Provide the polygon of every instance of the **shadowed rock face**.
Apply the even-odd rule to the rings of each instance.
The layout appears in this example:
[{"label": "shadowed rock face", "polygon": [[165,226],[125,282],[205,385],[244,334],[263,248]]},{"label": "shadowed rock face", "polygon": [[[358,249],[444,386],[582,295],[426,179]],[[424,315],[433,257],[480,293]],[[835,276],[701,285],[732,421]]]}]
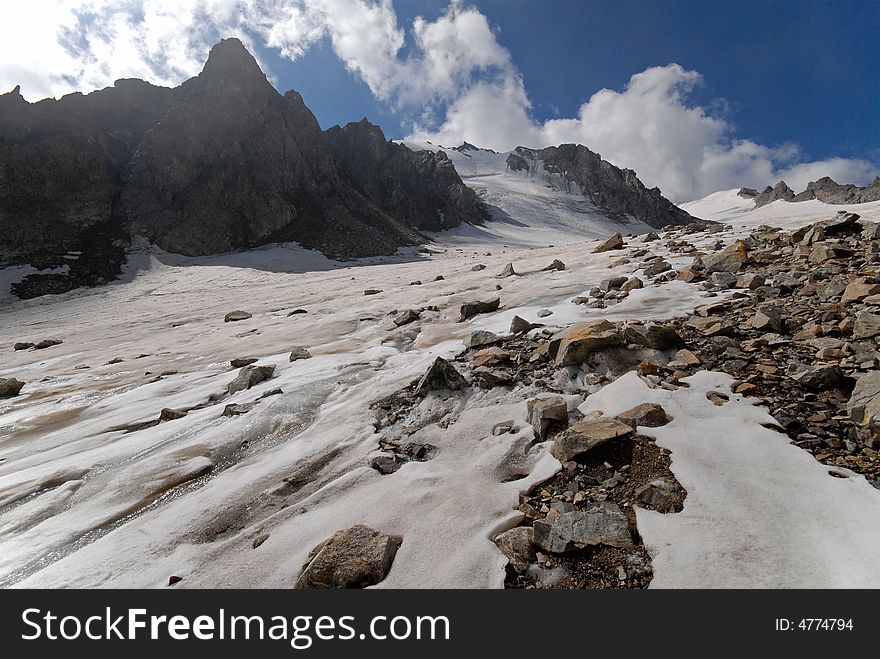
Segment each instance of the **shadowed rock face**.
[{"label": "shadowed rock face", "polygon": [[614,219],[634,218],[650,226],[658,228],[671,225],[679,225],[703,222],[676,206],[662,196],[658,188],[647,189],[632,170],[619,168],[602,159],[600,155],[581,145],[565,144],[559,146],[536,150],[518,146],[508,157],[507,164],[514,171],[531,169],[541,161],[546,172],[560,175],[566,184],[576,183],[585,196],[610,217]]},{"label": "shadowed rock face", "polygon": [[[118,275],[130,235],[142,235],[169,251],[189,255],[211,254],[290,239],[334,257],[354,257],[393,253],[398,247],[425,241],[417,229],[441,229],[484,218],[483,212],[444,156],[421,156],[386,142],[377,127],[361,126],[368,139],[329,140],[297,92],[279,95],[239,40],[227,39],[214,46],[202,73],[172,90],[137,80],[120,80],[112,87],[86,95],[76,94],[29,104],[17,89],[0,97],[0,265],[29,263],[41,267],[69,265],[69,272],[35,277],[18,292],[27,297],[101,283]],[[381,138],[366,155],[348,151],[370,144],[376,130]]]},{"label": "shadowed rock face", "polygon": [[405,146],[388,141],[380,128],[364,119],[341,127],[336,125],[325,132],[328,143],[343,173],[354,186],[374,203],[410,226],[421,230],[436,231],[455,227],[465,222],[475,223],[488,218],[487,213],[477,200],[476,194],[461,181],[451,161],[443,152],[421,151],[414,152]]},{"label": "shadowed rock face", "polygon": [[755,205],[756,208],[773,202],[780,199],[790,201],[795,196],[794,193],[784,181],[780,181],[773,187],[768,186],[760,193],[754,197]]}]

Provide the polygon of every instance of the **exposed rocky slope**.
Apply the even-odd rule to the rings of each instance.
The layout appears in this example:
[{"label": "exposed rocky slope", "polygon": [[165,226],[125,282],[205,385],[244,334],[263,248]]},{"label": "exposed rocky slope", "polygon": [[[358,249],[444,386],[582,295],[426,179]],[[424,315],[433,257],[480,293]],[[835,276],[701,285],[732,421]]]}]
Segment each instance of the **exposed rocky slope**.
[{"label": "exposed rocky slope", "polygon": [[[226,39],[214,47],[201,74],[172,90],[137,80],[119,80],[113,88],[28,104],[16,89],[0,97],[0,215],[5,229],[0,237],[0,264],[31,264],[40,268],[57,267],[57,273],[32,276],[16,289],[22,298],[99,283],[118,274],[129,235],[144,235],[168,251],[189,255],[211,254],[278,241],[294,241],[336,257],[354,257],[391,253],[403,245],[425,242],[418,229],[441,229],[484,220],[484,213],[444,158],[413,154],[384,140],[381,131],[363,122],[355,129],[339,129],[339,139],[327,138],[297,92],[278,93],[238,39]],[[348,151],[368,147],[365,155]]]},{"label": "exposed rocky slope", "polygon": [[507,156],[507,165],[511,170],[533,172],[539,168],[552,176],[557,175],[568,190],[572,192],[572,184],[578,186],[581,192],[612,219],[634,219],[656,228],[674,225],[694,224],[700,221],[667,200],[658,188],[646,189],[633,170],[619,168],[602,159],[600,155],[582,145],[564,144],[537,150],[530,149],[520,146]]},{"label": "exposed rocky slope", "polygon": [[380,128],[364,119],[342,127],[335,126],[324,132],[331,149],[344,174],[356,189],[378,206],[412,226],[422,230],[435,231],[456,227],[463,223],[475,223],[489,217],[472,190],[463,184],[452,163],[442,151],[413,151],[400,144],[388,141]]},{"label": "exposed rocky slope", "polygon": [[792,202],[799,202],[815,199],[830,204],[844,204],[863,203],[880,200],[880,176],[876,177],[870,186],[862,187],[851,184],[839,184],[827,176],[808,184],[805,190],[796,195],[784,181],[779,182],[774,186],[765,188],[761,193],[752,195],[755,201],[756,208],[780,199]]}]

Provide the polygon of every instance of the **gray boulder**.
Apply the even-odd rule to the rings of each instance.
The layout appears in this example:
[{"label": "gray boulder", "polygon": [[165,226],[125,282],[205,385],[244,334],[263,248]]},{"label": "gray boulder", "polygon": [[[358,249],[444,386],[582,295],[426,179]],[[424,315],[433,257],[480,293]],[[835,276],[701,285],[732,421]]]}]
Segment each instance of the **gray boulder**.
[{"label": "gray boulder", "polygon": [[534,522],[534,544],[550,553],[562,553],[591,546],[606,545],[622,548],[631,547],[633,543],[628,519],[617,504],[610,502],[603,502],[587,510],[562,513],[552,520],[538,520]]},{"label": "gray boulder", "polygon": [[363,525],[358,525],[339,531],[327,541],[314,549],[295,584],[295,588],[334,589],[361,588],[379,583],[385,578],[390,570],[396,554],[402,542],[402,538],[382,533]]}]

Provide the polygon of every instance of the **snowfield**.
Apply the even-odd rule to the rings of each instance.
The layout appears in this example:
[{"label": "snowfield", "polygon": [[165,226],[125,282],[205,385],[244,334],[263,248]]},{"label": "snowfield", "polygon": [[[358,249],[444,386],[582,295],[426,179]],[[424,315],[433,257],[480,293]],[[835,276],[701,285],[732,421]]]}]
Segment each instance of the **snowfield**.
[{"label": "snowfield", "polygon": [[[372,402],[397,391],[422,374],[436,356],[452,356],[464,350],[463,339],[476,328],[505,333],[514,314],[535,322],[539,308],[554,312],[540,321],[552,327],[595,318],[651,320],[686,314],[705,300],[699,287],[678,281],[638,290],[610,310],[592,310],[570,302],[609,276],[638,273],[633,264],[608,269],[622,252],[592,254],[595,238],[645,229],[598,220],[571,195],[539,180],[518,181],[498,169],[489,153],[466,182],[511,217],[438,235],[428,251],[342,264],[291,245],[195,259],[168,255],[149,245],[137,244],[124,276],[111,285],[25,301],[7,301],[0,309],[0,343],[6,351],[0,374],[27,382],[19,397],[0,400],[0,585],[8,587],[165,587],[171,574],[184,577],[177,587],[291,587],[311,550],[338,530],[360,523],[404,538],[391,570],[379,587],[503,587],[506,559],[490,539],[519,521],[518,494],[561,469],[545,442],[525,451],[534,436],[525,419],[525,402],[536,390],[477,391],[446,415],[447,428],[432,422],[410,438],[439,447],[437,457],[382,476],[367,463],[379,450]],[[769,428],[767,410],[735,394],[721,409],[706,401],[706,390],[729,390],[729,376],[704,372],[678,391],[652,389],[632,372],[598,392],[569,403],[611,414],[640,402],[660,402],[674,421],[650,432],[671,453],[673,473],[689,492],[681,514],[638,511],[639,530],[654,558],[654,587],[879,587],[880,578],[880,492],[854,473],[835,479],[824,466]],[[731,222],[725,240],[761,223],[789,226],[827,218],[842,207],[810,202],[745,209],[729,191],[683,207],[699,216]],[[158,419],[161,409],[203,405],[237,376],[228,360],[247,356],[276,367],[273,378],[179,418],[129,432],[121,428]],[[502,298],[499,311],[456,323],[462,302]],[[13,342],[58,338],[64,343],[39,351],[12,351]],[[279,387],[245,415],[221,417],[225,404],[250,402]],[[430,307],[418,322],[398,328],[392,321],[396,311]],[[425,415],[451,404],[433,392],[420,404]],[[510,419],[521,428],[517,433],[493,436],[492,425]],[[288,354],[294,346],[306,346],[314,357],[289,363]],[[880,202],[849,210],[880,218]],[[226,312],[248,310],[253,318],[224,323]],[[509,261],[521,276],[500,279],[496,276]],[[541,271],[555,258],[567,264],[565,271]],[[673,268],[691,261],[672,254]],[[667,256],[662,240],[651,249]]]}]

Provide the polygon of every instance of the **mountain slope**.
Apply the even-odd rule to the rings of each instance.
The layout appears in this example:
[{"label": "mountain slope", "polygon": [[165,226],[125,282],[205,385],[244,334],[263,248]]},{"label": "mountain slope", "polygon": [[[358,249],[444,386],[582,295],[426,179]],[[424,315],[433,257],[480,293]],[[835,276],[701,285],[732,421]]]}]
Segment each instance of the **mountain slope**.
[{"label": "mountain slope", "polygon": [[480,228],[466,227],[437,238],[442,242],[465,242],[488,241],[530,246],[576,242],[588,238],[606,237],[615,231],[641,233],[664,226],[701,222],[664,199],[657,189],[647,190],[631,170],[622,170],[601,159],[599,155],[580,145],[565,145],[537,150],[519,147],[510,152],[499,153],[466,143],[452,149],[427,142],[404,141],[410,149],[444,152],[453,163],[460,177],[488,206],[495,222]]},{"label": "mountain slope", "polygon": [[[360,142],[330,141],[295,90],[279,95],[239,40],[227,39],[213,47],[202,73],[174,89],[160,88],[138,80],[118,81],[114,87],[87,95],[77,94],[29,105],[16,90],[0,97],[0,216],[4,229],[0,237],[0,265],[30,265],[56,269],[50,274],[36,274],[16,289],[23,298],[100,283],[118,275],[130,236],[145,236],[166,250],[186,255],[206,255],[281,241],[295,241],[331,256],[349,258],[393,253],[398,247],[426,242],[418,228],[440,228],[485,220],[485,214],[453,170],[438,157],[396,155],[380,187],[363,179],[358,170]],[[378,133],[376,148],[386,156],[400,150]]]}]

